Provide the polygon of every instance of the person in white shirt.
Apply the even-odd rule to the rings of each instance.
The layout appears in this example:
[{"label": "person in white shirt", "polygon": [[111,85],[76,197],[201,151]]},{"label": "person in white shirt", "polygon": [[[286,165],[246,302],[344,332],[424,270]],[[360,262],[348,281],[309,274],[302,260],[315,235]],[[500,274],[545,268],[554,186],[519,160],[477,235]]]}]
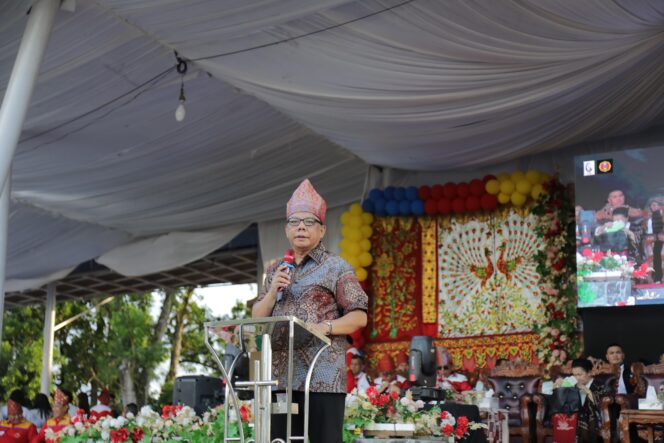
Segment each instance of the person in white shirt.
[{"label": "person in white shirt", "polygon": [[367,375],[363,370],[363,362],[362,358],[358,355],[354,355],[351,359],[349,367],[355,379],[355,387],[359,392],[364,391],[371,386],[371,384]]},{"label": "person in white shirt", "polygon": [[374,380],[374,385],[380,393],[385,393],[394,392],[399,393],[403,390],[410,388],[410,383],[402,376],[396,374],[394,362],[391,356],[386,354],[378,361],[377,369],[380,376]]},{"label": "person in white shirt", "polygon": [[111,402],[111,397],[108,389],[103,389],[101,394],[99,396],[97,405],[96,405],[90,409],[90,418],[96,421],[106,416],[112,416],[113,414],[112,408],[109,406]]}]

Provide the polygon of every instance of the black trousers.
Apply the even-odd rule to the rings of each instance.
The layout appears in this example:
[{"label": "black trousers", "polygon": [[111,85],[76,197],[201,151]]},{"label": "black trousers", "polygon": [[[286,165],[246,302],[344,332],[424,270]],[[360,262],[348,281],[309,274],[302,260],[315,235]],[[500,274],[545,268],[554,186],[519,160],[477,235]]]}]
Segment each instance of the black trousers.
[{"label": "black trousers", "polygon": [[[342,393],[310,393],[309,402],[309,442],[314,443],[339,443],[343,441],[342,434],[346,395]],[[292,423],[291,436],[302,436],[304,431],[304,393],[299,391],[293,391],[293,403],[297,403],[300,413],[292,416]],[[271,428],[271,439],[280,438],[286,440],[286,414],[272,415]]]},{"label": "black trousers", "polygon": [[662,260],[661,256],[662,252],[663,242],[658,240],[655,240],[653,248],[653,270],[654,268],[653,280],[656,282],[660,282],[662,279]]}]

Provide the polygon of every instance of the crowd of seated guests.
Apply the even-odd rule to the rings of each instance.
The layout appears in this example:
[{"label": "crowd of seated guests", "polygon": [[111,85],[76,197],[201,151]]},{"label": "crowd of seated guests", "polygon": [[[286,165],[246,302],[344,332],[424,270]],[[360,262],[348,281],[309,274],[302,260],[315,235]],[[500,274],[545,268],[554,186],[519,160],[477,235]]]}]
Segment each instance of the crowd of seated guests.
[{"label": "crowd of seated guests", "polygon": [[[104,388],[98,398],[98,404],[91,408],[87,394],[80,392],[74,405],[72,393],[65,389],[59,388],[53,393],[52,403],[44,393],[37,394],[31,403],[26,397],[22,390],[18,389],[12,391],[5,404],[0,410],[0,442],[33,443],[45,443],[47,429],[57,431],[72,423],[72,419],[77,416],[92,420],[98,420],[106,416],[118,416],[112,407],[113,398],[109,391]],[[139,412],[136,404],[131,403],[125,406],[124,415],[129,412],[135,415]]]}]

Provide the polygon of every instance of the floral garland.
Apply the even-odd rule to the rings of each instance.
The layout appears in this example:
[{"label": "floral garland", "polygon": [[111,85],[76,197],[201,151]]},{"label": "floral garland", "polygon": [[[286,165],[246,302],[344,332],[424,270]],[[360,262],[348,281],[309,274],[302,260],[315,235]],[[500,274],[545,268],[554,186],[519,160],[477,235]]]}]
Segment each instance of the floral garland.
[{"label": "floral garland", "polygon": [[536,253],[537,270],[541,277],[541,286],[543,294],[543,304],[546,310],[546,323],[535,326],[535,331],[539,334],[541,342],[537,357],[548,367],[563,364],[569,356],[576,356],[580,352],[581,346],[575,329],[577,304],[575,258],[576,251],[575,236],[574,198],[572,188],[564,185],[556,177],[543,185],[547,192],[541,194],[531,212],[540,217],[540,224],[536,228],[537,235],[545,241],[545,249]]},{"label": "floral garland", "polygon": [[[224,435],[224,418],[223,405],[210,410],[201,417],[197,417],[193,409],[189,407],[166,405],[163,409],[161,415],[147,406],[143,407],[137,417],[130,413],[125,417],[104,417],[98,420],[85,418],[82,411],[72,420],[72,424],[56,432],[49,429],[46,433],[46,442],[75,443],[103,442],[120,443],[126,442],[138,443],[159,442],[166,443],[186,441],[196,443],[222,442]],[[251,402],[241,402],[240,413],[245,438],[253,437],[253,429],[250,424],[253,419]],[[234,410],[231,410],[229,415],[232,420],[229,421],[229,437],[239,437],[239,429],[234,417]]]},{"label": "floral garland", "polygon": [[360,436],[364,428],[375,423],[410,423],[415,425],[415,436],[422,436],[449,437],[459,440],[468,435],[470,431],[487,428],[483,423],[470,422],[466,416],[456,417],[436,406],[427,408],[422,400],[414,400],[411,392],[407,391],[405,396],[401,397],[395,392],[381,394],[373,386],[364,391],[355,390],[346,396],[343,443],[350,443]]}]

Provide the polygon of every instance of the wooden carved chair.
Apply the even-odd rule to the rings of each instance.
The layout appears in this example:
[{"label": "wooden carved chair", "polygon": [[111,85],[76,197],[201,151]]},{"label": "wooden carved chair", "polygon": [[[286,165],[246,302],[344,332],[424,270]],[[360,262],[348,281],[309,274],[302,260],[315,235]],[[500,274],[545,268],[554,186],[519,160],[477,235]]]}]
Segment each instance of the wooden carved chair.
[{"label": "wooden carved chair", "polygon": [[[655,364],[646,366],[639,362],[632,364],[632,373],[635,380],[635,394],[642,399],[646,394],[647,388],[651,386],[655,389],[656,393],[664,391],[664,364]],[[620,396],[622,406],[626,408],[633,408],[637,405],[634,404],[635,399],[629,399],[624,396]],[[644,440],[648,440],[647,429],[641,426],[636,426],[636,434]],[[659,441],[663,438],[664,430],[660,426],[655,429],[655,440]]]},{"label": "wooden carved chair", "polygon": [[488,382],[498,399],[499,407],[508,411],[509,436],[521,436],[523,443],[530,443],[533,434],[531,428],[531,418],[534,408],[532,401],[533,395],[537,393],[542,376],[542,371],[540,367],[516,362],[505,362],[491,370]]}]

